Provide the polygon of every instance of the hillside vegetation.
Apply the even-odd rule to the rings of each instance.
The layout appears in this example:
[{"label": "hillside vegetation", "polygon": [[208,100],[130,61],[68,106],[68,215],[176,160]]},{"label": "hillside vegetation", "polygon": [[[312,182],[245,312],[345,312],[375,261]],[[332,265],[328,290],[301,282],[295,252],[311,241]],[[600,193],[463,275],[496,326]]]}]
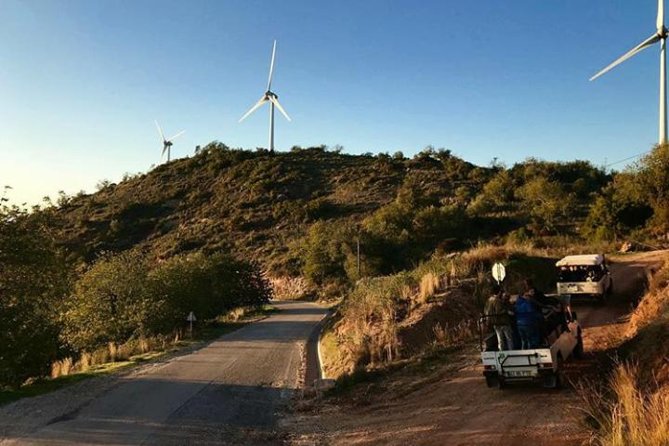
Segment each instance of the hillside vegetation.
[{"label": "hillside vegetation", "polygon": [[305,276],[315,285],[358,279],[356,241],[361,245],[360,277],[397,272],[428,258],[436,248],[445,251],[458,250],[478,241],[510,236],[523,239],[535,235],[576,234],[597,194],[612,178],[587,162],[555,163],[530,159],[508,169],[501,165],[478,167],[453,155],[450,151],[428,148],[409,160],[401,155],[348,155],[326,150],[325,146],[306,149],[296,148],[286,154],[231,149],[220,143],[211,143],[194,156],[164,164],[147,173],[128,177],[117,185],[101,181],[99,193],[70,197],[61,194],[57,207],[49,209],[59,242],[74,260],[91,261],[101,252],[141,248],[154,259],[163,259],[185,252],[226,252],[258,261],[274,276]]}]

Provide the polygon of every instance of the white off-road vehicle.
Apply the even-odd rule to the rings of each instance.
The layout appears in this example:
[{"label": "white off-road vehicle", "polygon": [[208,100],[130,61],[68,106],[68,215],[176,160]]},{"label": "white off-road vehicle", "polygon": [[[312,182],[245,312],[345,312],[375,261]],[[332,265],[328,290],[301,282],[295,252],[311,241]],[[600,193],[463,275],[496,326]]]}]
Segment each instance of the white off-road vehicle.
[{"label": "white off-road vehicle", "polygon": [[544,387],[553,388],[561,387],[563,381],[562,374],[563,363],[571,356],[580,357],[583,353],[583,344],[581,328],[576,318],[576,314],[572,312],[570,321],[563,318],[562,314],[544,314],[547,324],[555,325],[543,336],[544,347],[532,349],[497,350],[497,338],[493,331],[490,335],[485,316],[480,319],[479,327],[482,352],[481,356],[484,369],[483,371],[488,387],[494,387],[503,388],[507,383],[516,382],[541,382]]},{"label": "white off-road vehicle", "polygon": [[590,254],[586,255],[574,255],[565,257],[556,263],[557,273],[558,277],[557,284],[557,292],[559,296],[580,297],[594,298],[601,302],[612,292],[613,284],[611,276],[606,263],[605,256],[598,254]]}]

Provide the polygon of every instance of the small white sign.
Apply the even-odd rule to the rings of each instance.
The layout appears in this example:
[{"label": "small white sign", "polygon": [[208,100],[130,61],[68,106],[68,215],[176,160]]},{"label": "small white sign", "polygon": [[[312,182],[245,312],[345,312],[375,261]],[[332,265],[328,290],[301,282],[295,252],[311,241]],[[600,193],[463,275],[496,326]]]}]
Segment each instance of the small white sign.
[{"label": "small white sign", "polygon": [[504,265],[498,262],[493,265],[492,270],[492,274],[494,279],[499,283],[503,281],[506,276],[506,271]]},{"label": "small white sign", "polygon": [[186,320],[189,322],[195,322],[197,320],[195,316],[193,311],[191,311],[187,317]]}]

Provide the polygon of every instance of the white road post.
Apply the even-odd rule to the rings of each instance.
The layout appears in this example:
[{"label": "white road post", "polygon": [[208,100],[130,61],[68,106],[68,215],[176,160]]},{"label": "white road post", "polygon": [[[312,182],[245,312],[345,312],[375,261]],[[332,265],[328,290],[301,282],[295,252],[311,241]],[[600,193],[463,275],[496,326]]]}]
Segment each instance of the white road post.
[{"label": "white road post", "polygon": [[191,338],[192,338],[193,328],[193,322],[195,322],[197,320],[195,316],[193,311],[190,311],[190,312],[186,319],[189,323],[189,333]]}]

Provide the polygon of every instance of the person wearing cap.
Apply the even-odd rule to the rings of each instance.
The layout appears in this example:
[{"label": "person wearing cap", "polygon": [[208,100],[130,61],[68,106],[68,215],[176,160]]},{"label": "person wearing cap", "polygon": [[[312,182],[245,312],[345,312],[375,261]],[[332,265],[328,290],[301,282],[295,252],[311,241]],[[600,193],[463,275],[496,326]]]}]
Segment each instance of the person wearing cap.
[{"label": "person wearing cap", "polygon": [[485,306],[484,313],[487,319],[492,325],[496,334],[498,343],[498,350],[513,350],[515,347],[512,326],[512,314],[503,289],[497,284],[494,289],[494,294],[488,300]]}]

